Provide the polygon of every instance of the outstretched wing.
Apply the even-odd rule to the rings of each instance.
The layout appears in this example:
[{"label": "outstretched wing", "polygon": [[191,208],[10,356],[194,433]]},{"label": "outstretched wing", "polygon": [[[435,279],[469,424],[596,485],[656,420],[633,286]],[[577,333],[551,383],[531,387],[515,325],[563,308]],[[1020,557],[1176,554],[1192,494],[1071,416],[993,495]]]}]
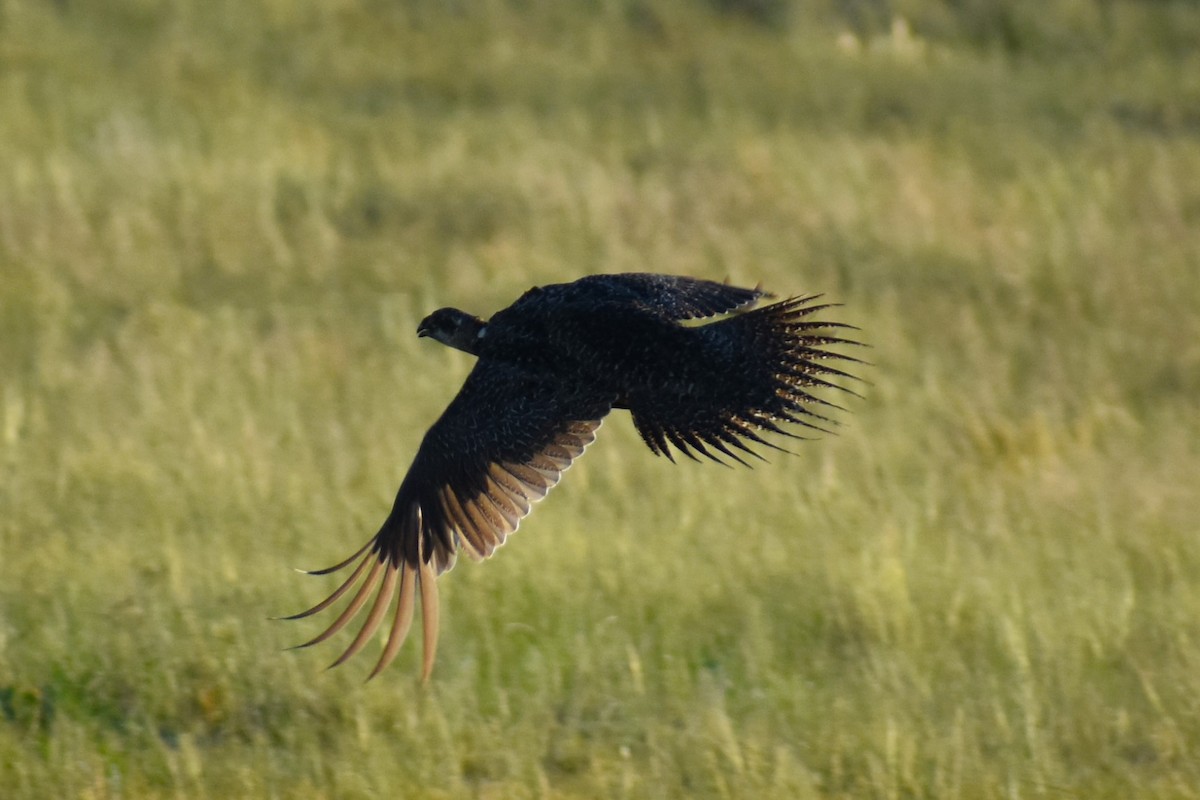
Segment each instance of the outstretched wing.
[{"label": "outstretched wing", "polygon": [[682,320],[706,317],[735,311],[751,305],[767,293],[758,288],[748,289],[696,278],[648,273],[624,273],[586,276],[573,282],[532,289],[515,302],[510,310],[519,311],[524,303],[540,303],[548,301],[565,304],[579,302],[592,304],[613,303],[632,308],[642,308],[666,320]]},{"label": "outstretched wing", "polygon": [[379,627],[397,593],[398,597],[387,643],[370,677],[374,677],[393,660],[408,633],[414,613],[416,590],[420,588],[424,634],[423,680],[430,675],[436,650],[438,623],[436,576],[452,567],[460,547],[476,560],[489,556],[515,530],[534,502],[544,497],[574,460],[581,455],[612,405],[612,398],[597,397],[505,363],[481,358],[446,411],[428,431],[399,490],[391,512],[377,534],[359,551],[338,565],[311,574],[329,574],[360,560],[353,572],[327,599],[290,620],[321,612],[358,587],[344,610],[320,635],[298,647],[319,644],[349,624],[375,592],[375,600],[356,638],[332,666],[337,666],[356,654]]}]

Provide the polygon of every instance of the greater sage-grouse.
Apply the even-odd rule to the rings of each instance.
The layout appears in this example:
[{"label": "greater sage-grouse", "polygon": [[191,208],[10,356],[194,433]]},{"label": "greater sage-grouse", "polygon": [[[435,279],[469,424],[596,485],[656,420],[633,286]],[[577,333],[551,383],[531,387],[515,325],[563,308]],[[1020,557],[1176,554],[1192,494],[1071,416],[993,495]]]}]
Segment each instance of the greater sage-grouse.
[{"label": "greater sage-grouse", "polygon": [[[356,588],[347,606],[325,631],[299,648],[317,644],[341,630],[375,596],[361,630],[333,667],[355,655],[379,627],[398,593],[389,636],[370,678],[391,663],[410,630],[418,591],[421,597],[424,641],[423,681],[432,671],[438,635],[437,575],[451,568],[460,549],[476,560],[490,556],[592,441],[596,430],[612,408],[627,409],[647,447],[673,461],[671,447],[695,459],[695,454],[747,464],[745,456],[762,459],[747,443],[779,448],[761,437],[764,432],[796,436],[778,424],[791,423],[820,430],[828,419],[816,409],[838,406],[812,393],[818,389],[850,390],[831,381],[854,377],[828,364],[831,360],[858,361],[826,347],[857,344],[830,332],[850,326],[813,317],[831,305],[817,303],[818,296],[797,296],[754,310],[745,310],[767,293],[692,278],[650,274],[593,275],[570,283],[534,288],[487,321],[453,308],[440,308],[421,322],[416,332],[479,358],[457,396],[426,434],[382,527],[364,547],[340,564],[310,574],[330,574],[360,559],[352,573],[326,600],[289,620],[319,613]],[[716,315],[729,315],[701,326],[682,322]]]}]

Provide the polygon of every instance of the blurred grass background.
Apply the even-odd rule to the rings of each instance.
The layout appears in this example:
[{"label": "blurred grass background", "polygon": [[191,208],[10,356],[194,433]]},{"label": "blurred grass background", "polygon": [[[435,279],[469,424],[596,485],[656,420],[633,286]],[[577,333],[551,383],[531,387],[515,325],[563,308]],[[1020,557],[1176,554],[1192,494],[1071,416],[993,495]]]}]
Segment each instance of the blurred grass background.
[{"label": "blurred grass background", "polygon": [[[2,0],[0,29],[0,793],[9,798],[280,797],[1197,798],[1200,781],[1200,6],[1178,1],[719,0],[548,2]],[[532,285],[627,269],[691,274],[790,293],[828,291],[873,346],[869,389],[840,432],[751,472],[654,459],[619,414],[567,480],[487,566],[465,563],[443,579],[443,641],[433,684],[419,688],[414,646],[381,678],[364,687],[366,661],[321,673],[338,648],[283,654],[317,625],[266,620],[315,603],[332,585],[290,571],[339,561],[375,530],[423,433],[460,385],[470,359],[414,338],[416,321],[442,304],[489,315]]]}]

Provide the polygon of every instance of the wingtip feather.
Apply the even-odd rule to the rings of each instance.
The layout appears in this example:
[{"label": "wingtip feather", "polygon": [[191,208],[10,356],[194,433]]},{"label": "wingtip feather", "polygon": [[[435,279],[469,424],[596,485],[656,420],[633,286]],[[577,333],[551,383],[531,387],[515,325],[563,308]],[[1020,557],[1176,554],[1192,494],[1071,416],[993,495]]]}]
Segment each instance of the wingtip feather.
[{"label": "wingtip feather", "polygon": [[355,638],[339,658],[331,664],[330,669],[339,666],[358,653],[375,632],[387,610],[395,590],[399,570],[393,567],[389,567],[367,618]]},{"label": "wingtip feather", "polygon": [[415,592],[417,577],[416,570],[406,563],[401,568],[399,596],[394,619],[387,643],[378,661],[366,680],[370,681],[383,671],[394,659],[406,640],[413,621],[415,602]]},{"label": "wingtip feather", "polygon": [[417,577],[420,585],[421,595],[423,635],[423,662],[421,683],[426,684],[431,676],[437,648],[439,629],[439,601],[435,575],[429,562],[422,561]]},{"label": "wingtip feather", "polygon": [[335,621],[319,635],[308,641],[288,649],[303,649],[321,643],[341,630],[355,615],[361,608],[378,579],[379,573],[383,566],[383,561],[375,560],[374,566],[367,574],[360,588],[351,601]]}]

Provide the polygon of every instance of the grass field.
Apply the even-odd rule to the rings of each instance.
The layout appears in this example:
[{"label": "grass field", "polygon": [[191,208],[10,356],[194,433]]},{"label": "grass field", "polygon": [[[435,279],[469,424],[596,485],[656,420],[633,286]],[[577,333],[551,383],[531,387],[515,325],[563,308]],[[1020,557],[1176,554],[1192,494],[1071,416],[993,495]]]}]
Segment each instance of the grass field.
[{"label": "grass field", "polygon": [[[456,3],[4,0],[0,12],[0,787],[3,798],[1112,798],[1200,798],[1200,47],[1200,6],[1182,2],[773,2],[766,0]],[[468,357],[414,337],[420,317],[445,304],[487,315],[533,284],[632,270],[691,274],[790,293],[826,291],[872,346],[865,390],[838,432],[750,472],[653,458],[621,412],[608,420],[588,455],[490,563],[464,563],[442,579],[442,640],[433,681],[422,688],[414,643],[385,675],[364,686],[371,655],[324,673],[342,643],[286,654],[320,624],[267,620],[312,605],[334,584],[292,572],[340,561],[374,532],[421,438],[471,367]]]}]

